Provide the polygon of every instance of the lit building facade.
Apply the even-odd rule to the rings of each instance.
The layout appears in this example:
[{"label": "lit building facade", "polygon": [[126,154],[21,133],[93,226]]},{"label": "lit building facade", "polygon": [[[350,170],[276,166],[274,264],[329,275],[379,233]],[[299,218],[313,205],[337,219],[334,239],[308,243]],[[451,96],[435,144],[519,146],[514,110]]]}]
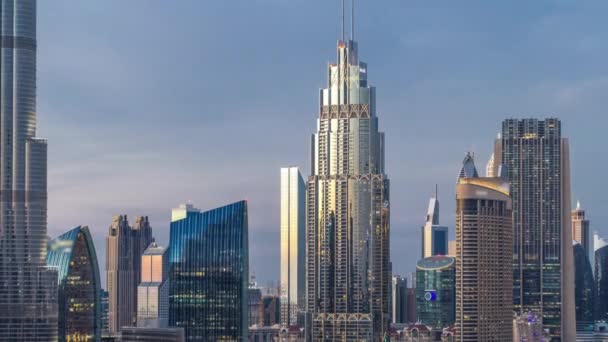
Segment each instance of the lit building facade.
[{"label": "lit building facade", "polygon": [[281,168],[281,223],[280,232],[281,236],[280,277],[281,325],[285,326],[296,325],[298,320],[298,312],[302,310],[305,302],[305,257],[306,249],[305,221],[306,217],[305,208],[306,189],[304,181],[297,167]]},{"label": "lit building facade", "polygon": [[393,275],[392,278],[391,305],[391,323],[407,323],[407,279],[398,275]]},{"label": "lit building facade", "polygon": [[47,142],[36,137],[37,123],[36,94],[36,69],[37,41],[36,36],[37,0],[0,0],[0,40],[1,44],[0,67],[1,72],[0,95],[0,340],[13,342],[26,341],[52,341],[57,339],[57,274],[45,266],[47,239]]},{"label": "lit building facade", "polygon": [[69,341],[99,341],[101,337],[101,288],[99,268],[94,244],[88,227],[79,226],[61,235],[50,242],[48,246],[48,252],[46,258],[47,265],[56,269],[58,274],[58,336],[60,342]]},{"label": "lit building facade", "polygon": [[494,168],[504,165],[511,192],[514,222],[513,287],[514,310],[519,316],[531,312],[539,315],[545,329],[549,330],[552,338],[564,341],[574,341],[576,333],[575,329],[574,276],[572,248],[569,145],[568,140],[561,136],[561,122],[557,119],[538,120],[534,119],[508,119],[503,121],[501,137],[496,141],[494,156]]},{"label": "lit building facade", "polygon": [[434,197],[430,199],[425,224],[422,228],[422,259],[437,255],[447,255],[449,251],[448,246],[448,227],[442,226],[439,225],[439,204],[437,192]]},{"label": "lit building facade", "polygon": [[578,241],[574,241],[572,246],[574,258],[575,278],[575,299],[576,319],[577,331],[585,329],[594,323],[594,308],[595,284],[592,269],[587,256],[587,252],[583,246]]},{"label": "lit building facade", "polygon": [[121,332],[120,342],[185,342],[184,330],[180,328],[161,328],[139,327],[124,327]]},{"label": "lit building facade", "polygon": [[168,279],[168,272],[169,268],[168,261],[168,251],[164,248],[153,241],[141,257],[141,281],[138,287],[138,296],[137,300],[138,308],[138,312],[137,323],[139,327],[163,328],[168,326],[169,286]]},{"label": "lit building facade", "polygon": [[418,321],[437,330],[449,327],[455,323],[456,297],[456,287],[455,258],[447,256],[432,256],[419,261],[416,267],[416,302],[418,317]]},{"label": "lit building facade", "polygon": [[378,130],[378,118],[376,114],[376,90],[367,83],[368,66],[359,60],[357,42],[352,38],[346,41],[344,34],[337,47],[338,63],[329,65],[327,70],[328,87],[320,90],[319,117],[317,121],[317,131],[311,138],[312,164],[312,174],[307,181],[307,284],[306,307],[312,318],[312,340],[361,340],[378,339],[386,333],[390,319],[389,295],[391,276],[389,253],[389,220],[390,216],[389,181],[385,173],[384,152],[384,134]]},{"label": "lit building facade", "polygon": [[578,241],[582,247],[586,252],[589,256],[593,252],[592,239],[590,231],[590,221],[586,217],[585,210],[581,208],[580,202],[577,202],[577,206],[575,210],[572,211],[572,236],[573,240]]},{"label": "lit building facade", "polygon": [[113,221],[109,228],[106,240],[106,288],[108,292],[108,302],[109,308],[108,317],[109,333],[114,334],[120,331],[122,327],[137,325],[137,290],[141,273],[141,255],[152,241],[152,230],[147,217],[137,217],[135,225],[131,227],[126,215],[117,215],[113,217]]},{"label": "lit building facade", "polygon": [[479,178],[472,156],[468,154],[464,160],[456,188],[456,239],[457,243],[456,270],[456,323],[457,341],[462,342],[493,341],[513,341],[512,274],[513,226],[511,200],[509,194],[509,182],[502,178]]},{"label": "lit building facade", "polygon": [[183,206],[173,211],[172,216],[175,220],[171,222],[169,253],[170,281],[169,302],[169,326],[184,329],[186,341],[247,340],[248,308],[247,296],[249,276],[247,202],[241,201],[226,206],[205,212],[201,212],[191,206]]}]

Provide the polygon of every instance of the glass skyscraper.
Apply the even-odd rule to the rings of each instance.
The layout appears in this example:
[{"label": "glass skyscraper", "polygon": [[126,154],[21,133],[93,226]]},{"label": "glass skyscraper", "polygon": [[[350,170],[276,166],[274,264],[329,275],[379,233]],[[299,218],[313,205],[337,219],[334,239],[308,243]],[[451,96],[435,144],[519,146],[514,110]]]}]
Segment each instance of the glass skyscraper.
[{"label": "glass skyscraper", "polygon": [[494,166],[504,165],[509,182],[513,207],[514,229],[513,273],[514,279],[513,291],[514,309],[519,316],[531,312],[540,316],[545,329],[549,329],[552,338],[567,341],[575,341],[575,318],[573,258],[571,244],[572,239],[570,201],[569,141],[562,137],[561,122],[557,119],[538,120],[534,119],[508,119],[503,122],[501,137],[497,140],[494,156]]},{"label": "glass skyscraper", "polygon": [[246,341],[248,336],[248,305],[247,296],[249,276],[248,243],[248,225],[247,202],[241,201],[203,213],[188,204],[173,210],[170,232],[169,261],[170,272],[169,311],[169,326],[183,328],[187,341]]},{"label": "glass skyscraper", "polygon": [[509,184],[506,179],[498,178],[479,177],[471,154],[466,155],[456,187],[456,338],[460,342],[497,341],[513,341],[512,274],[513,225],[511,201],[509,193]]},{"label": "glass skyscraper", "polygon": [[385,173],[384,150],[384,134],[378,130],[379,126],[376,111],[376,89],[368,84],[368,65],[359,60],[358,45],[351,33],[351,38],[346,40],[344,33],[337,45],[337,62],[327,67],[327,88],[320,90],[319,116],[317,120],[317,131],[311,138],[312,164],[312,173],[307,182],[307,310],[312,316],[312,340],[377,340],[386,333],[390,319],[389,295],[391,276],[389,253],[389,180]]},{"label": "glass skyscraper", "polygon": [[0,341],[54,341],[57,337],[57,273],[45,267],[47,237],[47,142],[36,137],[37,124],[36,93],[36,65],[37,43],[36,38],[37,0],[0,0],[0,68],[1,72],[0,93]]},{"label": "glass skyscraper", "polygon": [[101,289],[100,276],[96,252],[91,234],[88,227],[79,226],[59,236],[49,243],[46,261],[48,266],[56,268],[58,272],[59,300],[59,342],[82,341],[101,341]]},{"label": "glass skyscraper", "polygon": [[438,330],[451,326],[455,323],[456,297],[456,287],[455,258],[447,256],[432,256],[419,261],[416,267],[416,310],[418,314],[418,320],[424,324]]},{"label": "glass skyscraper", "polygon": [[281,305],[280,316],[280,323],[284,326],[297,325],[298,312],[303,309],[305,298],[305,256],[306,250],[305,221],[306,215],[305,210],[306,186],[297,166],[289,168],[281,168],[281,215],[280,230],[281,238],[280,299]]},{"label": "glass skyscraper", "polygon": [[574,258],[575,278],[575,301],[576,315],[577,331],[594,324],[594,303],[595,287],[593,275],[586,249],[577,240],[572,245]]},{"label": "glass skyscraper", "polygon": [[141,257],[141,276],[140,283],[137,290],[137,300],[138,310],[137,323],[139,327],[164,328],[168,326],[168,304],[169,287],[168,276],[169,272],[168,257],[168,251],[164,248],[153,241]]},{"label": "glass skyscraper", "polygon": [[595,280],[596,284],[595,309],[595,320],[599,320],[608,321],[608,245],[595,250]]}]

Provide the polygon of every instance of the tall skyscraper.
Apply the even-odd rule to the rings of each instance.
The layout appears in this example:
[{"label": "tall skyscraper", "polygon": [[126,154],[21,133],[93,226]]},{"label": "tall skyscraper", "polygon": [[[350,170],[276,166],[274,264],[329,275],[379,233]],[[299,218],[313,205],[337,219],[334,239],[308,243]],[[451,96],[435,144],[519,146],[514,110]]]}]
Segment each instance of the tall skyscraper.
[{"label": "tall skyscraper", "polygon": [[47,141],[36,138],[36,0],[0,0],[0,41],[1,45],[0,64],[1,75],[0,90],[0,340],[11,341],[51,341],[57,339],[57,272],[47,269],[45,264],[47,236]]},{"label": "tall skyscraper", "polygon": [[391,306],[391,312],[392,316],[391,323],[406,323],[407,313],[407,279],[398,275],[393,275],[392,278]]},{"label": "tall skyscraper", "polygon": [[137,322],[137,288],[140,280],[141,270],[141,256],[152,240],[152,231],[147,217],[136,217],[136,224],[131,228],[126,215],[118,215],[113,218],[106,241],[107,246],[106,255],[106,287],[109,294],[109,331],[113,334],[118,333],[123,326],[135,326]]},{"label": "tall skyscraper", "polygon": [[168,326],[169,287],[168,278],[169,271],[168,256],[168,251],[164,248],[153,241],[145,251],[141,257],[141,279],[138,288],[138,294],[137,301],[138,309],[137,324],[139,327],[160,328],[164,328]]},{"label": "tall skyscraper", "polygon": [[50,242],[46,259],[47,265],[58,270],[59,299],[59,341],[101,341],[101,283],[97,257],[92,237],[88,227],[79,226],[61,235]]},{"label": "tall skyscraper", "polygon": [[455,258],[447,256],[432,256],[419,261],[416,267],[416,303],[419,322],[438,330],[449,327],[455,323],[456,297],[456,289]]},{"label": "tall skyscraper", "polygon": [[428,210],[427,212],[425,225],[422,228],[422,259],[437,255],[447,255],[449,251],[448,248],[448,227],[442,226],[439,225],[439,209],[438,192],[436,191],[435,196],[430,199]]},{"label": "tall skyscraper", "polygon": [[578,241],[584,249],[589,256],[593,252],[591,244],[592,244],[590,232],[590,221],[586,217],[585,210],[581,208],[580,200],[579,201],[575,210],[572,211],[572,222],[571,220],[572,228],[572,236],[573,240]]},{"label": "tall skyscraper", "polygon": [[594,321],[595,285],[591,266],[589,262],[587,252],[583,246],[578,241],[574,241],[572,246],[573,250],[575,271],[575,298],[576,320],[577,331],[588,329],[588,327],[593,325]]},{"label": "tall skyscraper", "polygon": [[511,200],[509,196],[509,185],[505,178],[480,178],[477,173],[472,156],[467,153],[456,188],[456,230],[457,248],[456,265],[456,319],[457,341],[462,342],[493,341],[513,341],[512,279],[512,269],[513,229]]},{"label": "tall skyscraper", "polygon": [[596,291],[595,296],[595,320],[599,320],[608,321],[608,244],[596,250],[595,255],[595,289]]},{"label": "tall skyscraper", "polygon": [[377,340],[387,332],[389,318],[389,296],[391,276],[389,253],[389,180],[385,173],[384,152],[384,134],[378,131],[378,118],[376,114],[376,90],[367,83],[368,65],[359,60],[357,44],[351,31],[351,38],[346,40],[343,28],[342,36],[337,45],[337,63],[327,66],[328,87],[320,90],[319,115],[316,132],[311,138],[312,164],[312,174],[307,183],[307,310],[312,316],[312,340]]},{"label": "tall skyscraper", "polygon": [[502,125],[502,134],[495,146],[495,167],[504,164],[509,181],[513,206],[514,228],[514,282],[513,291],[514,309],[519,316],[532,312],[541,317],[544,328],[549,330],[552,338],[568,341],[575,341],[574,265],[571,243],[572,239],[571,220],[569,149],[568,139],[562,138],[561,122],[557,119],[538,120],[534,119],[506,119]]},{"label": "tall skyscraper", "polygon": [[305,210],[306,186],[297,166],[288,168],[281,168],[281,225],[280,229],[281,239],[280,299],[281,305],[281,326],[297,325],[298,312],[302,310],[305,302],[305,257],[306,249],[305,221],[306,217]]},{"label": "tall skyscraper", "polygon": [[189,205],[183,205],[173,211],[170,232],[169,259],[170,274],[169,315],[169,326],[184,328],[186,341],[247,341],[248,331],[248,305],[247,296],[249,277],[248,223],[247,202],[241,201],[203,213]]}]

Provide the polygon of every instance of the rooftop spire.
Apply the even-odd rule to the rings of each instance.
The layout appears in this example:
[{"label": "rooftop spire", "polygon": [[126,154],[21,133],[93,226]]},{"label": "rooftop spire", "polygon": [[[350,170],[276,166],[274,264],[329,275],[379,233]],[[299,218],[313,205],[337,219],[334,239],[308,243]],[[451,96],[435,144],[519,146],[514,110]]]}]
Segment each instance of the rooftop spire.
[{"label": "rooftop spire", "polygon": [[344,41],[345,39],[345,0],[341,0],[341,40]]},{"label": "rooftop spire", "polygon": [[352,0],[351,4],[351,40],[354,41],[355,39],[355,0]]}]

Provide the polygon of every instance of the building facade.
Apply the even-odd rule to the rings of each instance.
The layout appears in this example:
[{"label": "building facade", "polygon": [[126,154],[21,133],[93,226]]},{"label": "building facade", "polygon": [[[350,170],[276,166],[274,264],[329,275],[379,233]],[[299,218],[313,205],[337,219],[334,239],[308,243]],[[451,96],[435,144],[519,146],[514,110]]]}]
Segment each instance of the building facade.
[{"label": "building facade", "polygon": [[281,168],[281,222],[280,232],[281,236],[280,285],[281,317],[281,325],[285,326],[296,325],[298,320],[298,312],[303,310],[305,299],[305,257],[306,249],[305,221],[306,217],[305,208],[306,189],[304,181],[297,167]]},{"label": "building facade", "polygon": [[514,232],[513,274],[514,278],[513,292],[514,310],[519,315],[531,312],[540,316],[545,329],[549,330],[552,338],[567,341],[574,341],[575,335],[574,271],[571,243],[572,239],[569,156],[569,148],[568,139],[562,138],[561,123],[558,119],[539,120],[535,119],[508,119],[503,122],[501,138],[497,140],[495,147],[495,166],[504,165],[509,182],[513,206]]},{"label": "building facade", "polygon": [[101,283],[97,257],[92,237],[88,227],[79,226],[61,235],[50,242],[46,259],[47,265],[56,269],[58,274],[58,333],[59,341],[100,341],[101,335]]},{"label": "building facade", "polygon": [[576,319],[577,331],[586,329],[594,324],[594,308],[595,284],[592,269],[587,256],[587,252],[583,246],[578,241],[574,241],[572,246],[574,258],[575,278],[575,299]]},{"label": "building facade", "polygon": [[376,114],[376,90],[367,83],[368,66],[359,60],[357,44],[352,37],[348,41],[344,36],[338,42],[336,64],[330,64],[327,70],[328,86],[320,91],[319,117],[317,121],[317,131],[311,138],[312,164],[312,174],[307,181],[307,310],[312,317],[312,340],[377,339],[384,335],[388,328],[390,307],[389,298],[391,275],[389,255],[389,215],[390,209],[388,177],[385,173],[384,152],[384,134],[378,130],[378,118]]},{"label": "building facade", "polygon": [[47,142],[36,137],[37,124],[36,93],[36,68],[37,42],[36,38],[37,0],[0,0],[0,40],[1,44],[0,67],[1,72],[0,93],[0,340],[13,341],[53,341],[57,339],[57,274],[46,267],[47,223]]},{"label": "building facade", "polygon": [[228,340],[243,341],[247,339],[248,319],[248,305],[247,296],[249,276],[248,241],[248,225],[247,202],[241,201],[226,206],[205,212],[201,212],[191,206],[182,206],[172,213],[169,253],[170,280],[169,303],[169,326],[183,328],[187,341],[211,341]]},{"label": "building facade", "polygon": [[106,239],[106,288],[108,292],[108,300],[109,308],[108,317],[109,333],[114,334],[120,331],[122,327],[137,325],[137,290],[141,273],[141,256],[145,249],[152,241],[152,230],[146,217],[136,217],[136,224],[131,228],[126,215],[118,215],[113,217],[113,221],[109,228],[108,235]]},{"label": "building facade", "polygon": [[281,315],[281,305],[280,296],[266,295],[261,298],[259,306],[259,320],[258,325],[264,327],[273,326],[279,324]]},{"label": "building facade", "polygon": [[513,341],[512,274],[513,226],[511,200],[509,194],[509,182],[502,178],[479,178],[472,157],[469,153],[465,158],[456,188],[456,238],[457,242],[456,271],[456,323],[457,341],[462,342],[493,341]]},{"label": "building facade", "polygon": [[248,293],[248,319],[249,325],[258,325],[260,320],[260,312],[259,308],[262,297],[262,293],[260,288],[249,286]]},{"label": "building facade", "polygon": [[449,253],[448,244],[448,227],[442,226],[439,225],[439,204],[437,192],[434,197],[430,199],[425,223],[422,229],[422,259],[437,255],[446,255]]},{"label": "building facade", "polygon": [[456,289],[455,258],[447,256],[432,256],[419,261],[416,267],[417,271],[416,282],[416,304],[419,322],[431,327],[435,330],[439,330],[449,327],[455,323],[456,298]]},{"label": "building facade", "polygon": [[169,272],[168,255],[168,250],[159,245],[153,241],[141,257],[141,276],[140,283],[138,287],[138,295],[137,299],[138,309],[137,323],[139,327],[160,328],[168,327],[169,286],[168,277]]},{"label": "building facade", "polygon": [[125,342],[185,342],[184,330],[180,328],[161,328],[139,327],[126,327],[122,329],[120,341]]},{"label": "building facade", "polygon": [[577,202],[576,209],[572,211],[572,236],[573,240],[578,241],[582,247],[586,251],[587,255],[591,255],[593,247],[592,244],[593,243],[591,234],[590,229],[590,221],[586,217],[585,210],[581,208],[580,202]]},{"label": "building facade", "polygon": [[391,308],[391,323],[407,323],[407,279],[398,275],[392,275]]},{"label": "building facade", "polygon": [[596,292],[595,301],[595,321],[608,321],[608,244],[595,251],[595,288]]}]

